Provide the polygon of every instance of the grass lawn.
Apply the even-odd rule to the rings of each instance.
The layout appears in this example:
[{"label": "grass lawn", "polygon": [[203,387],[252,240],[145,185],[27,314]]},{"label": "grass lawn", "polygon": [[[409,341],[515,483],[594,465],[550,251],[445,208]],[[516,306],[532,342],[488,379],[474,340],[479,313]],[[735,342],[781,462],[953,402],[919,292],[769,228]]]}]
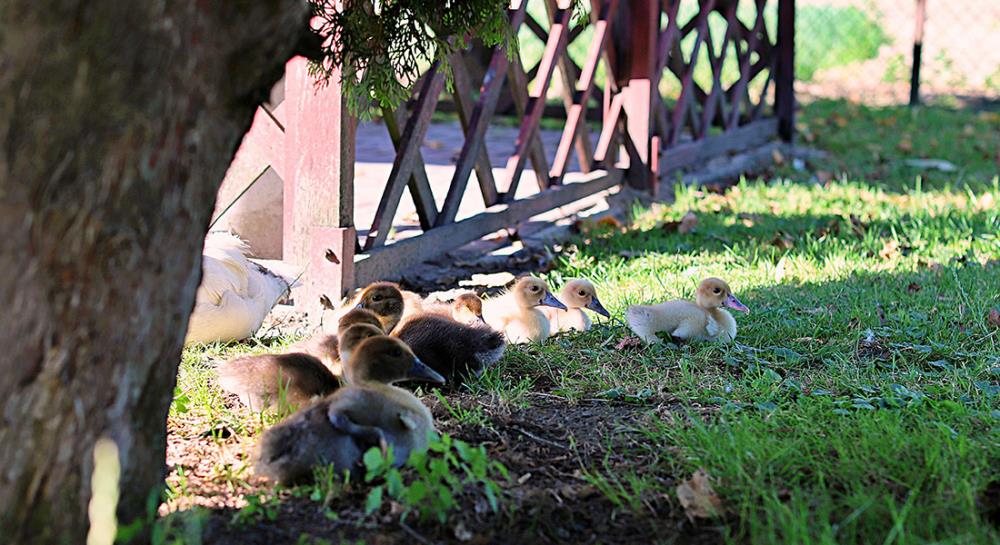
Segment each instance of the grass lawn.
[{"label": "grass lawn", "polygon": [[[581,275],[596,281],[605,306],[620,318],[627,305],[691,296],[698,281],[707,275],[724,277],[752,313],[738,316],[739,334],[734,345],[634,346],[620,320],[601,323],[585,334],[558,337],[541,347],[516,347],[481,379],[460,392],[424,393],[442,431],[459,444],[439,445],[430,462],[403,472],[401,485],[373,462],[372,483],[343,486],[326,475],[313,485],[278,491],[254,480],[247,461],[261,429],[278,417],[239,410],[212,382],[213,365],[239,353],[277,349],[290,338],[186,351],[169,424],[169,487],[157,527],[163,542],[260,543],[420,542],[519,543],[533,542],[616,543],[726,542],[745,543],[996,543],[1000,536],[1000,332],[986,317],[1000,305],[999,116],[937,109],[871,109],[840,103],[808,104],[799,121],[805,138],[832,154],[803,171],[784,166],[719,194],[681,188],[675,205],[640,211],[633,228],[565,246],[550,283]],[[703,469],[717,496],[717,517],[688,517],[676,488]],[[957,171],[918,171],[901,160],[918,157],[949,160]],[[695,232],[681,234],[662,225],[692,209],[699,217]],[[496,511],[489,500],[495,483],[500,489]]]}]

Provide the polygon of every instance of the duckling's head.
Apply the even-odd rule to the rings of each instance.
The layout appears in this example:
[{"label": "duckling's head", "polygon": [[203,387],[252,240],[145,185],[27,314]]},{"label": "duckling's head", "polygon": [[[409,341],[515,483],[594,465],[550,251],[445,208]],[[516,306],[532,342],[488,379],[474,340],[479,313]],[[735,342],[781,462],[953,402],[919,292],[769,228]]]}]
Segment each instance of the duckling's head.
[{"label": "duckling's head", "polygon": [[338,322],[338,335],[342,335],[344,331],[354,325],[366,324],[374,326],[381,330],[382,324],[377,315],[371,311],[361,308],[354,308],[342,316]]},{"label": "duckling's head", "polygon": [[483,300],[477,294],[473,293],[464,293],[455,298],[452,305],[452,315],[453,319],[461,323],[472,324],[485,323],[482,313]]},{"label": "duckling's head", "polygon": [[399,321],[402,315],[404,306],[402,294],[396,285],[388,282],[379,282],[370,285],[363,290],[358,299],[357,308],[368,310],[377,316],[385,332],[390,332]]},{"label": "duckling's head", "polygon": [[349,382],[355,384],[362,382],[371,382],[389,384],[406,380],[424,381],[445,384],[445,378],[422,362],[404,342],[394,337],[380,335],[363,340],[354,350],[345,371]]},{"label": "duckling's head", "polygon": [[353,352],[361,342],[369,338],[377,336],[384,335],[384,331],[378,326],[367,323],[357,323],[342,330],[339,336],[339,350],[341,363],[344,364],[348,362]]},{"label": "duckling's head", "polygon": [[742,312],[749,312],[749,309],[738,300],[733,294],[727,283],[720,279],[716,278],[707,278],[701,282],[697,290],[696,300],[697,304],[703,308],[710,309],[718,308],[724,306]]},{"label": "duckling's head", "polygon": [[568,308],[586,308],[606,317],[610,317],[610,313],[605,309],[599,300],[594,285],[589,281],[585,279],[575,279],[568,281],[561,291],[561,298]]},{"label": "duckling's head", "polygon": [[552,295],[549,291],[546,282],[538,278],[530,276],[522,276],[516,283],[512,289],[515,298],[519,306],[523,308],[532,308],[538,306],[549,306],[560,309],[566,310],[566,306]]}]

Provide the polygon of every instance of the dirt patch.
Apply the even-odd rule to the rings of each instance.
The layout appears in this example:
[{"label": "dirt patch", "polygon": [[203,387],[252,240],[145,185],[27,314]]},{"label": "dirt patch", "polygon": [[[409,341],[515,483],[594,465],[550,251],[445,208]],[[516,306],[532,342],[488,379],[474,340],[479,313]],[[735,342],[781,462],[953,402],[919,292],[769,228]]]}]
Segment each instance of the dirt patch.
[{"label": "dirt patch", "polygon": [[[591,543],[716,542],[721,538],[716,528],[689,523],[671,491],[678,482],[655,462],[641,432],[654,412],[651,408],[594,401],[575,402],[544,394],[529,394],[527,406],[515,406],[466,394],[458,394],[448,397],[448,405],[470,411],[479,409],[485,418],[460,423],[443,403],[430,395],[423,399],[433,411],[440,431],[471,443],[485,445],[491,458],[504,464],[510,472],[510,481],[504,484],[506,498],[501,513],[494,513],[481,501],[470,495],[460,511],[453,512],[446,524],[402,522],[395,508],[382,518],[363,516],[365,490],[359,486],[330,501],[328,505],[285,492],[269,514],[252,521],[234,522],[234,513],[246,503],[245,495],[271,492],[271,486],[254,478],[249,464],[253,441],[219,430],[207,434],[189,422],[171,422],[168,451],[172,487],[183,487],[186,494],[171,505],[176,510],[198,505],[211,509],[204,540],[208,543],[244,545],[296,542],[304,535],[334,543],[357,540],[369,543]],[[631,506],[613,501],[587,478],[588,471],[632,472],[656,483],[652,491],[639,493]]]}]

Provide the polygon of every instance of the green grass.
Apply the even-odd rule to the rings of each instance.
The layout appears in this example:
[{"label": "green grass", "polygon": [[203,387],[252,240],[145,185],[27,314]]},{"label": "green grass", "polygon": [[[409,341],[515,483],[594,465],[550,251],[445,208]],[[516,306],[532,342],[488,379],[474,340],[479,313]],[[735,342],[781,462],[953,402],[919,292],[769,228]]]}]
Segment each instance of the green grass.
[{"label": "green grass", "polygon": [[[740,316],[737,343],[616,348],[629,333],[620,320],[603,321],[586,334],[556,337],[543,346],[512,347],[505,358],[459,396],[439,396],[441,408],[460,429],[488,429],[513,408],[531,407],[538,394],[565,400],[567,419],[580,399],[637,407],[644,417],[630,424],[628,443],[606,438],[608,457],[581,463],[578,481],[590,485],[619,512],[643,517],[680,509],[673,488],[700,467],[712,476],[724,510],[721,520],[696,523],[719,526],[732,543],[996,543],[1000,534],[988,519],[988,491],[1000,484],[1000,333],[986,319],[991,308],[1000,308],[1000,181],[997,177],[1000,117],[938,108],[869,108],[833,102],[806,104],[799,123],[813,144],[831,153],[804,171],[780,166],[772,178],[745,180],[722,195],[680,187],[675,205],[639,211],[632,229],[566,245],[547,279],[556,287],[569,277],[584,276],[596,282],[604,305],[619,318],[628,305],[691,296],[698,281],[709,275],[725,278],[752,313]],[[269,347],[239,345],[186,350],[172,418],[229,426],[252,438],[273,416],[252,417],[227,408],[210,376],[215,361]],[[913,157],[946,159],[960,168],[954,172],[916,170],[901,161]],[[692,209],[700,219],[694,233],[680,234],[660,226]],[[175,477],[174,494],[197,494]]]}]

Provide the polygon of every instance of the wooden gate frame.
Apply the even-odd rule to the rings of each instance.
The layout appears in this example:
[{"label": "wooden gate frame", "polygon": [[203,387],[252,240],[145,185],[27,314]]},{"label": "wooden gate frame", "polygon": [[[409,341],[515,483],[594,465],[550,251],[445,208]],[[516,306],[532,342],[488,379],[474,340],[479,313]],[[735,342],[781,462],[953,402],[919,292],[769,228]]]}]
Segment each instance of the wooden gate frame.
[{"label": "wooden gate frame", "polygon": [[[270,162],[284,181],[283,260],[307,267],[299,305],[311,313],[321,311],[321,299],[335,300],[357,285],[398,276],[407,268],[496,231],[622,183],[655,194],[660,176],[711,157],[758,145],[777,135],[790,142],[794,132],[794,0],[777,0],[778,32],[773,42],[763,21],[769,0],[698,0],[698,12],[682,25],[677,16],[683,0],[591,0],[590,20],[574,24],[570,0],[532,0],[546,3],[547,25],[527,14],[525,0],[514,0],[508,14],[515,31],[524,25],[546,44],[541,60],[526,72],[519,57],[495,50],[475,99],[471,79],[461,53],[449,59],[454,81],[452,96],[465,136],[447,195],[439,209],[435,203],[419,149],[445,86],[445,73],[436,64],[416,83],[411,101],[397,112],[383,111],[385,124],[398,152],[367,237],[360,241],[354,223],[354,145],[356,122],[349,114],[335,75],[329,86],[317,88],[309,78],[306,59],[296,58],[287,64],[283,100],[276,108],[263,107],[243,145],[262,138],[281,153]],[[485,146],[485,134],[502,92],[511,92],[521,121],[515,145],[497,184]],[[550,166],[538,134],[546,98],[555,70],[568,85],[562,85],[566,123]],[[389,244],[385,243],[404,189],[412,196],[423,234]],[[455,220],[473,170],[487,210],[460,221]],[[600,102],[603,122],[596,146],[592,146],[585,121],[591,97]],[[595,30],[581,67],[570,58],[566,48],[589,26]],[[540,192],[522,200],[514,196],[523,171],[530,161]],[[706,49],[713,82],[706,91],[693,78],[701,49]],[[734,49],[740,79],[726,87],[720,79],[730,46]],[[715,12],[727,21],[721,49],[716,53],[708,18]],[[658,87],[665,76],[681,82],[677,97],[662,97]],[[757,16],[749,27],[735,16],[738,6],[752,4]],[[750,82],[767,71],[763,93],[750,97]],[[603,61],[609,76],[603,89],[595,89],[595,74]],[[567,180],[570,153],[575,153],[581,169]],[[693,51],[685,58],[680,43],[695,32]],[[766,112],[773,81],[773,116]],[[619,161],[618,149],[627,152]]]}]

